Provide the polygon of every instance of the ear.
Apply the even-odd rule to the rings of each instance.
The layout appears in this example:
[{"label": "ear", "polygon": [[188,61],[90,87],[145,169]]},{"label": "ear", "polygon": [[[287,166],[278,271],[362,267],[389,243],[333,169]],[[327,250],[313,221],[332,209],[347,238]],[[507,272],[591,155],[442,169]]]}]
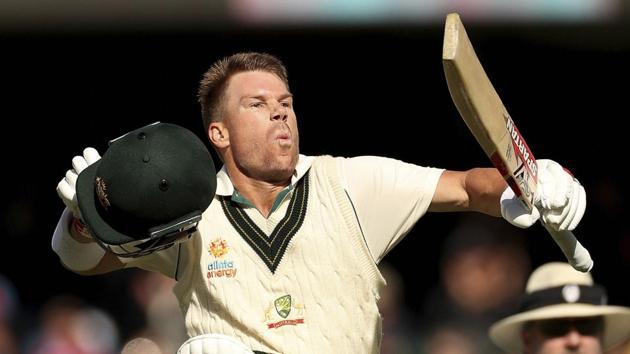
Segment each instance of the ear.
[{"label": "ear", "polygon": [[209,139],[212,144],[216,147],[220,149],[229,146],[229,132],[226,126],[221,122],[214,122],[209,125],[208,132]]},{"label": "ear", "polygon": [[533,341],[532,334],[531,330],[528,330],[522,327],[521,332],[521,340],[523,344],[523,353],[528,354],[526,353],[531,353],[531,349]]}]

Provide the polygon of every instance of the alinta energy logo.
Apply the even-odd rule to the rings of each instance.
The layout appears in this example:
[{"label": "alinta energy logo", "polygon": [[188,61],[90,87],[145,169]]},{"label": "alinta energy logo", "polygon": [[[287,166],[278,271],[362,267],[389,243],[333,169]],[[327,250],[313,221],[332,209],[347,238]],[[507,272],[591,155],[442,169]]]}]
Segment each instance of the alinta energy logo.
[{"label": "alinta energy logo", "polygon": [[207,279],[210,280],[214,278],[219,278],[223,277],[228,278],[236,277],[237,269],[233,261],[229,259],[224,259],[229,252],[230,248],[225,240],[218,238],[209,243],[208,250],[214,260],[207,265]]},{"label": "alinta energy logo", "polygon": [[275,329],[287,325],[298,325],[304,323],[304,305],[294,301],[291,295],[287,294],[279,297],[269,306],[265,312],[264,321],[267,325],[268,329]]}]

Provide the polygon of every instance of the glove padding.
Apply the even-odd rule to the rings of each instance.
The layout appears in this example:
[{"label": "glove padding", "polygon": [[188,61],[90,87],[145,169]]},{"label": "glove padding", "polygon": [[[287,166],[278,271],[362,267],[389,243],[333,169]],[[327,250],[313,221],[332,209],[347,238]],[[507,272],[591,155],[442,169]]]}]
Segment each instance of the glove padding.
[{"label": "glove padding", "polygon": [[585,211],[586,203],[586,194],[584,189],[577,180],[560,165],[552,160],[541,159],[537,161],[538,165],[538,187],[534,199],[535,208],[530,212],[509,187],[503,192],[501,199],[501,213],[506,220],[517,227],[526,228],[532,225],[542,216],[542,220],[547,226],[556,231],[574,230],[579,223]]},{"label": "glove padding", "polygon": [[76,191],[76,182],[79,174],[87,167],[102,158],[96,149],[89,147],[84,149],[83,156],[75,156],[72,160],[72,164],[73,168],[67,171],[65,176],[58,184],[56,189],[59,196],[68,209],[70,210],[75,218],[81,219],[81,214],[77,204]]}]

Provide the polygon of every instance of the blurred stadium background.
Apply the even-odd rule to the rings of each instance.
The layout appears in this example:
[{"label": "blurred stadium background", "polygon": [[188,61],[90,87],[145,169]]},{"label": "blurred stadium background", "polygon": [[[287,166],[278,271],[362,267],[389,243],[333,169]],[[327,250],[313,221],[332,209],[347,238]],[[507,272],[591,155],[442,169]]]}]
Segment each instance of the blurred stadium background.
[{"label": "blurred stadium background", "polygon": [[[179,315],[171,295],[169,280],[132,270],[94,277],[80,277],[63,269],[48,244],[62,207],[54,188],[70,165],[70,159],[88,145],[104,152],[108,139],[156,120],[182,124],[204,137],[196,97],[196,85],[210,62],[237,51],[265,51],[279,56],[287,65],[302,137],[301,152],[311,154],[387,156],[422,165],[459,169],[490,165],[452,105],[440,63],[443,22],[447,12],[459,12],[481,60],[505,104],[539,158],[552,158],[570,168],[586,187],[589,207],[576,233],[595,259],[594,278],[608,288],[610,303],[630,306],[630,228],[627,222],[629,193],[624,171],[627,134],[623,123],[627,116],[630,51],[630,1],[624,0],[432,0],[234,0],[230,1],[170,0],[101,1],[93,0],[0,0],[0,116],[3,122],[1,232],[4,241],[0,256],[0,353],[119,353],[125,343],[135,337],[153,338],[170,354],[184,340]],[[384,353],[493,353],[497,351],[485,339],[486,325],[512,310],[529,270],[544,262],[563,259],[562,254],[540,226],[518,231],[499,220],[472,215],[428,214],[386,258],[382,269],[390,283],[382,303],[385,325]],[[619,348],[614,353],[628,353],[630,349]]]}]

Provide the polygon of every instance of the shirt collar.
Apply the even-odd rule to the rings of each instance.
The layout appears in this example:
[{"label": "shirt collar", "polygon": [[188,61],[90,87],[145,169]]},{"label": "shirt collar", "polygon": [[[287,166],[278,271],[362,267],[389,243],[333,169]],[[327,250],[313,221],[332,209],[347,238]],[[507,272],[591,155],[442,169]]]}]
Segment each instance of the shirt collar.
[{"label": "shirt collar", "polygon": [[[230,179],[224,164],[217,174],[217,185],[216,194],[222,196],[230,196],[234,194],[234,187]],[[290,187],[292,188],[304,175],[309,169],[312,164],[315,157],[300,154],[298,160],[295,170],[291,178]]]}]

